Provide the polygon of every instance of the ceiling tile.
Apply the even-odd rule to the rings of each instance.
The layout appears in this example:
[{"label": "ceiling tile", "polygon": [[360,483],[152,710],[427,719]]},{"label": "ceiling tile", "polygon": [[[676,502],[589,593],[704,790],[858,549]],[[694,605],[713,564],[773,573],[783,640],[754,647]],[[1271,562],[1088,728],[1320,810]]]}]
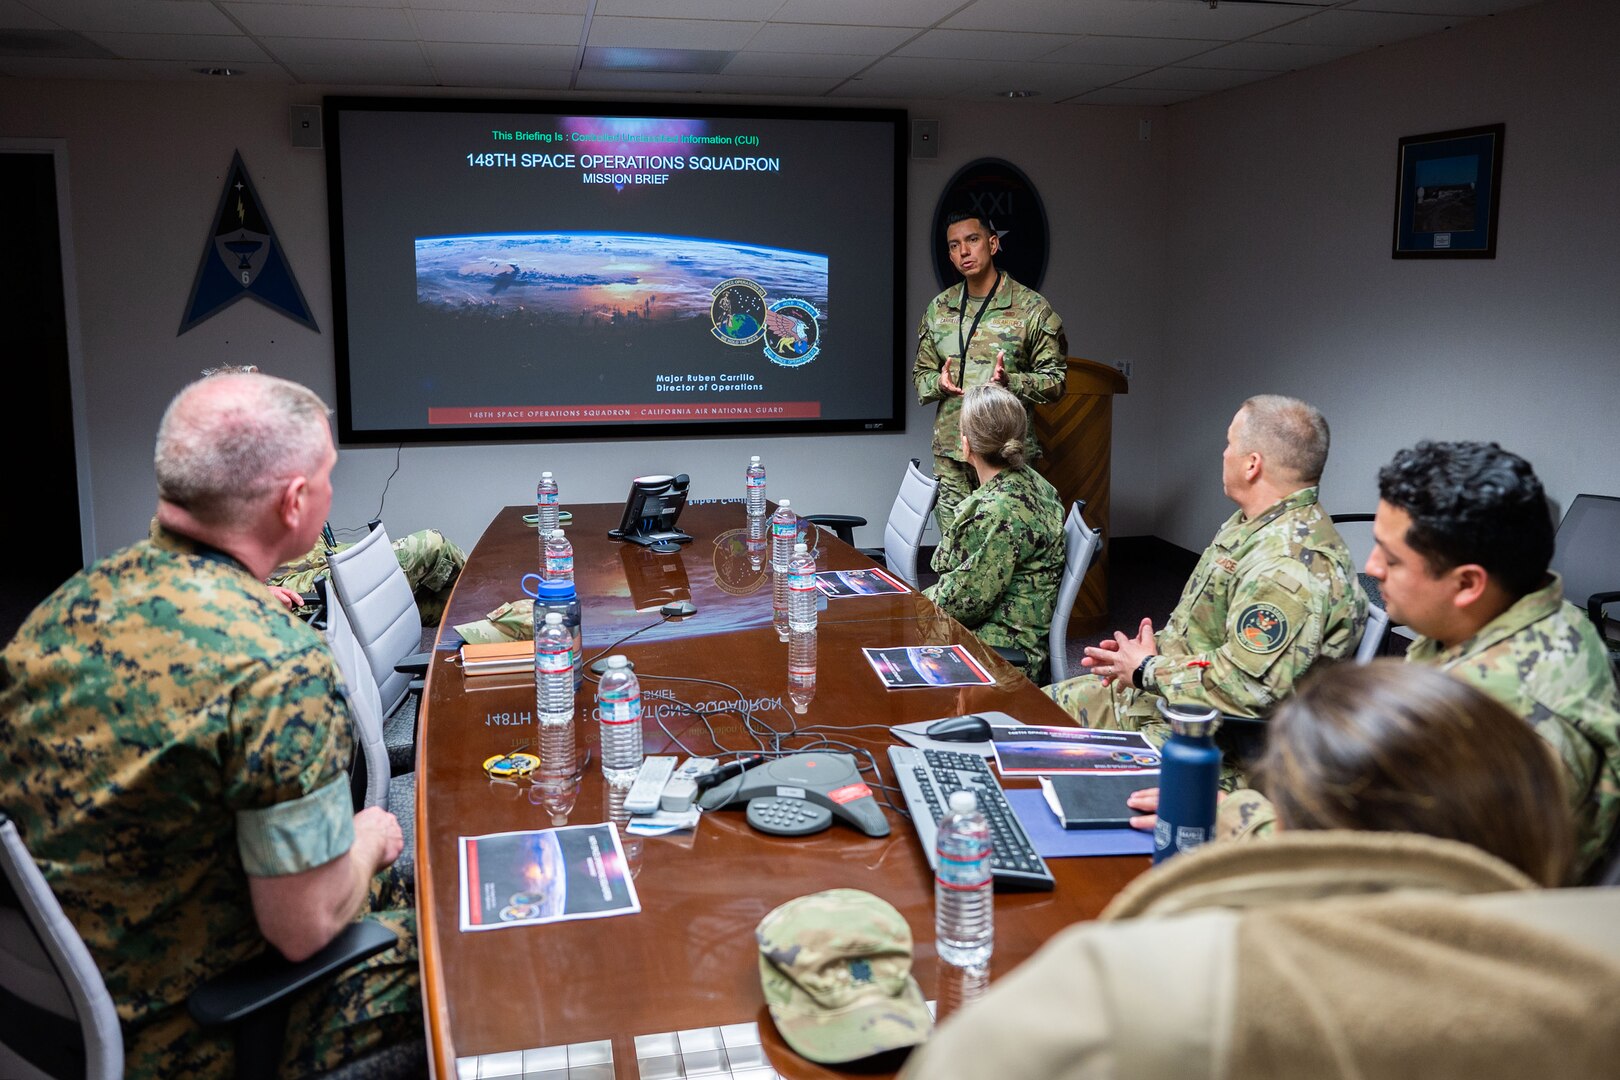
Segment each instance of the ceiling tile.
[{"label": "ceiling tile", "polygon": [[1029,90],[1048,100],[1055,100],[1140,74],[1140,67],[975,61],[929,58],[889,57],[878,61],[862,75],[862,79],[891,80],[933,85],[929,96],[988,98],[1009,90]]},{"label": "ceiling tile", "polygon": [[[589,7],[589,0],[363,0],[389,6],[401,6],[416,10],[489,12],[493,11],[535,14],[561,14],[584,15]],[[345,0],[345,2],[362,2],[362,0]]]},{"label": "ceiling tile", "polygon": [[784,22],[823,23],[828,24],[909,27],[913,28],[930,27],[963,5],[964,0],[785,0],[772,18]]},{"label": "ceiling tile", "polygon": [[[684,18],[688,19],[761,22],[777,15],[782,0],[657,0],[656,4],[643,0],[597,0],[594,17],[621,16],[641,17],[655,15],[662,18]],[[513,0],[502,0],[509,4]]]},{"label": "ceiling tile", "polygon": [[227,34],[239,31],[212,3],[205,0],[145,0],[136,4],[126,0],[32,0],[31,7],[61,26],[80,31]]},{"label": "ceiling tile", "polygon": [[482,85],[474,80],[479,69],[487,69],[503,78],[516,74],[560,70],[568,74],[573,70],[577,48],[564,46],[479,44],[428,42],[422,44],[435,71],[443,78],[453,74],[458,85]]},{"label": "ceiling tile", "polygon": [[1199,96],[1197,91],[1152,90],[1133,88],[1109,87],[1093,91],[1073,99],[1068,103],[1088,105],[1150,106],[1167,106]]},{"label": "ceiling tile", "polygon": [[286,5],[259,3],[227,3],[223,6],[252,33],[259,36],[383,40],[413,40],[418,37],[409,17],[402,9],[325,5]]},{"label": "ceiling tile", "polygon": [[1288,5],[1229,3],[1214,9],[1192,0],[977,0],[971,7],[945,21],[948,28],[1091,34],[1218,40],[1237,40],[1298,18],[1305,8]]},{"label": "ceiling tile", "polygon": [[1544,0],[1351,0],[1343,9],[1350,10],[1445,15],[1486,16],[1532,5]]},{"label": "ceiling tile", "polygon": [[1315,14],[1284,27],[1256,36],[1255,40],[1265,42],[1345,46],[1356,48],[1368,48],[1438,32],[1467,20],[1461,17],[1372,13],[1336,10]]},{"label": "ceiling tile", "polygon": [[438,85],[425,63],[415,67],[367,62],[349,64],[305,64],[293,66],[292,70],[300,83],[383,87],[396,86],[428,87]]},{"label": "ceiling tile", "polygon": [[1150,72],[1119,84],[1125,88],[1184,90],[1208,93],[1276,76],[1277,72],[1208,68],[1167,67]]},{"label": "ceiling tile", "polygon": [[841,79],[850,76],[872,62],[872,57],[843,54],[824,54],[793,52],[773,52],[751,49],[735,55],[721,74],[730,76],[777,75],[791,77],[828,77]]},{"label": "ceiling tile", "polygon": [[1302,45],[1260,42],[1239,42],[1222,46],[1186,60],[1183,66],[1215,68],[1233,68],[1277,72],[1300,69],[1331,61],[1358,51],[1350,46]]},{"label": "ceiling tile", "polygon": [[96,59],[21,57],[0,57],[0,73],[21,78],[103,80],[108,79],[130,80],[137,77],[138,73],[132,62],[120,59]]},{"label": "ceiling tile", "polygon": [[578,48],[584,27],[584,18],[575,15],[498,12],[440,12],[418,11],[411,15],[420,38],[425,41],[498,44],[565,45]]},{"label": "ceiling tile", "polygon": [[1078,62],[1108,64],[1134,64],[1157,65],[1172,63],[1217,47],[1219,43],[1202,40],[1148,37],[1100,36],[1084,36],[1077,39],[1041,59],[1050,62]]},{"label": "ceiling tile", "polygon": [[340,65],[346,62],[375,66],[397,64],[405,68],[415,65],[425,66],[421,45],[413,41],[369,41],[295,37],[267,37],[260,40],[273,57],[290,65]]},{"label": "ceiling tile", "polygon": [[713,75],[657,72],[611,71],[593,69],[579,71],[575,84],[578,89],[596,91],[700,92]]},{"label": "ceiling tile", "polygon": [[906,56],[960,58],[998,60],[1032,60],[1045,58],[1055,50],[1079,39],[1074,36],[1002,32],[994,31],[930,30],[896,50],[895,55]]},{"label": "ceiling tile", "polygon": [[865,26],[844,26],[778,23],[769,23],[764,26],[750,43],[752,48],[778,52],[802,52],[879,56],[887,53],[918,32],[912,29]]},{"label": "ceiling tile", "polygon": [[252,61],[268,61],[268,57],[250,38],[240,35],[202,35],[95,33],[85,35],[123,58],[139,60],[204,60],[219,63],[234,63]]},{"label": "ceiling tile", "polygon": [[759,29],[759,23],[681,19],[610,17],[596,17],[591,20],[588,45],[602,47],[667,48],[692,48],[714,50],[736,50],[746,46]]},{"label": "ceiling tile", "polygon": [[719,93],[799,97],[820,97],[844,80],[838,78],[820,77],[775,76],[767,74],[736,76],[725,73],[708,77],[709,83],[705,88],[706,92]]}]

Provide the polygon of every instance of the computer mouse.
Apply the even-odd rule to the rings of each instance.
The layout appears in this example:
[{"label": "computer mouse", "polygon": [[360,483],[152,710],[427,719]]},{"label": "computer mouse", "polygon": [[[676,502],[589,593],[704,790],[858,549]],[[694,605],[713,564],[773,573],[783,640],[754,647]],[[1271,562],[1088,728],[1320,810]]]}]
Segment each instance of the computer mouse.
[{"label": "computer mouse", "polygon": [[661,613],[670,617],[683,617],[690,616],[696,613],[696,607],[688,600],[679,600],[663,605]]},{"label": "computer mouse", "polygon": [[980,716],[971,714],[947,718],[930,725],[925,731],[926,737],[939,741],[962,742],[983,742],[991,739],[991,724]]}]

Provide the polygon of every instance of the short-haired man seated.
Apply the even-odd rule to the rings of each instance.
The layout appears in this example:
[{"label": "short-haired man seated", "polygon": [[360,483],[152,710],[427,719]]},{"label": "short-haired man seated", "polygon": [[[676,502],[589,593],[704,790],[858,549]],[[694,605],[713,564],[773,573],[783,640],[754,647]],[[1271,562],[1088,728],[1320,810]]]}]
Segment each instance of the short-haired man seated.
[{"label": "short-haired man seated", "polygon": [[1046,688],[1046,692],[1084,726],[1142,728],[1155,735],[1164,733],[1155,704],[1163,698],[1247,717],[1265,715],[1315,665],[1351,656],[1360,640],[1367,609],[1348,550],[1318,500],[1318,483],[1327,458],[1330,431],[1320,412],[1301,400],[1264,394],[1246,400],[1231,421],[1222,458],[1223,490],[1239,506],[1204,552],[1166,626],[1156,634],[1146,618],[1133,639],[1120,633],[1087,650],[1083,662],[1092,673]]},{"label": "short-haired man seated", "polygon": [[[399,855],[403,840],[395,817],[377,807],[353,813],[347,771],[351,755],[350,719],[335,665],[320,637],[274,598],[262,580],[277,563],[308,550],[328,513],[335,456],[325,403],[303,386],[259,374],[233,372],[191,384],[171,403],[160,425],[155,456],[159,501],[149,538],[109,555],[70,579],[34,611],[0,659],[0,800],[102,972],[121,1019],[129,1078],[225,1077],[234,1067],[229,1034],[201,1031],[186,1012],[185,999],[198,985],[271,946],[294,961],[316,953],[364,910],[389,906],[373,879]],[[356,1053],[420,1036],[413,913],[390,909],[380,919],[401,934],[401,943],[295,1004],[283,1070],[299,1076],[322,1072]]]}]

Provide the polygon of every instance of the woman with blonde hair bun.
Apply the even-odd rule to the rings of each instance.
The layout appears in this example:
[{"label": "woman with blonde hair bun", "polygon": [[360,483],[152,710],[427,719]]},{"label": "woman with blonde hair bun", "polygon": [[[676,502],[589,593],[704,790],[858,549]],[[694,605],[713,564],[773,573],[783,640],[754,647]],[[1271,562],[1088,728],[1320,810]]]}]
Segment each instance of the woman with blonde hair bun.
[{"label": "woman with blonde hair bun", "polygon": [[964,397],[960,422],[962,453],[977,475],[978,487],[959,504],[954,523],[936,551],[931,565],[941,579],[926,591],[938,606],[973,631],[985,644],[1020,649],[1027,657],[1026,671],[1037,677],[1045,666],[1048,630],[1064,566],[1063,507],[1054,488],[1026,463],[1027,416],[1023,404],[1009,391],[993,384],[971,388]]}]

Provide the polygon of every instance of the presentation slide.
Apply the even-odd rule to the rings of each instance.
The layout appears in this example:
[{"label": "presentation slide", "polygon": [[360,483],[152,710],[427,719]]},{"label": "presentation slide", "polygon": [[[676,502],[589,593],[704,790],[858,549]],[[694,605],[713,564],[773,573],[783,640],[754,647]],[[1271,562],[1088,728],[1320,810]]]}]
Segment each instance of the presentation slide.
[{"label": "presentation slide", "polygon": [[897,430],[903,427],[907,335],[900,329],[903,113],[871,110],[783,110],[691,115],[570,105],[569,111],[536,111],[543,103],[329,99],[326,112],[339,369],[340,427],[345,440],[506,438],[690,433]]}]

